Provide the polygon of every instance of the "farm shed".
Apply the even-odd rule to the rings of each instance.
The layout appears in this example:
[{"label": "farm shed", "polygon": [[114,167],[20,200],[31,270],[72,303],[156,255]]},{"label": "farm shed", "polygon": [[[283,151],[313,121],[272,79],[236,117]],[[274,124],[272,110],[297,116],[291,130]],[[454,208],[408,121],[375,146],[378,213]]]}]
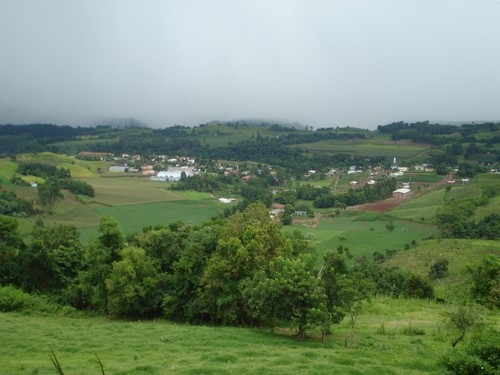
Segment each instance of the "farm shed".
[{"label": "farm shed", "polygon": [[392,194],[394,198],[402,198],[402,199],[406,198],[410,195],[411,191],[409,188],[402,188],[395,190]]}]

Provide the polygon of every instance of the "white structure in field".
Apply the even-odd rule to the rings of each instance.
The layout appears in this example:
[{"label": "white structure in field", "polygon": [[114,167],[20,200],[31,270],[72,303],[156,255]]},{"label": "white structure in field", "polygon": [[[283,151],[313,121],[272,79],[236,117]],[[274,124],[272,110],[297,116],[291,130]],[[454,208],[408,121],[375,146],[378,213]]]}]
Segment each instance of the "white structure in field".
[{"label": "white structure in field", "polygon": [[185,167],[169,167],[167,171],[162,171],[158,172],[156,176],[153,176],[149,179],[156,181],[179,181],[181,178],[183,172],[185,173],[186,177],[189,177],[194,175],[195,174],[193,168]]}]

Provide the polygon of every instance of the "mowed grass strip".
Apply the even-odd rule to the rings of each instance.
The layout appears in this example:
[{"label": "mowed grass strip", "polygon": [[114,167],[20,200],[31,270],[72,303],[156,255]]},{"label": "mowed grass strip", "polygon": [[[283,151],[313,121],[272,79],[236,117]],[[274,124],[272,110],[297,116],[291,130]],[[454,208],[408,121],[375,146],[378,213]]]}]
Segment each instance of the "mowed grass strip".
[{"label": "mowed grass strip", "polygon": [[[413,375],[442,374],[444,370],[437,365],[439,357],[451,347],[450,343],[456,333],[444,324],[445,313],[451,308],[448,304],[440,305],[426,301],[382,298],[375,298],[364,305],[353,336],[347,319],[332,328],[332,332],[322,344],[318,334],[298,343],[294,338],[295,330],[284,326],[271,333],[267,330],[226,327],[193,326],[176,324],[161,320],[153,321],[117,321],[96,317],[39,316],[11,313],[0,313],[0,332],[3,344],[0,348],[0,366],[3,372],[11,375],[56,373],[48,354],[53,350],[66,374],[83,375],[101,372],[95,354],[102,362],[106,374],[235,374],[305,374],[339,373],[344,374],[409,374]],[[404,333],[408,327],[418,328],[424,333],[416,337]],[[485,311],[486,321],[497,322],[499,318]]]}]

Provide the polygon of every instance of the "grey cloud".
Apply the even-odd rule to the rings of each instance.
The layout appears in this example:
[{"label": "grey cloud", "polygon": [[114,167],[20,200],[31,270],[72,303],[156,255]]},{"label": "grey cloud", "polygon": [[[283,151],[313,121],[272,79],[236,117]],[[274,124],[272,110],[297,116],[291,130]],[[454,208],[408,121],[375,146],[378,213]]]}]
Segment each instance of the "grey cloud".
[{"label": "grey cloud", "polygon": [[145,2],[125,0],[71,2],[63,1],[0,0],[0,87],[0,123],[11,122],[42,121],[82,125],[100,117],[136,118],[155,126],[169,126],[175,124],[195,125],[215,119],[265,118],[299,122],[315,126],[340,126],[347,125],[374,128],[377,124],[400,120],[500,120],[500,50],[497,46],[500,36],[500,5],[493,0],[468,1],[464,0],[422,1],[405,0],[271,1],[166,1],[153,0]]}]

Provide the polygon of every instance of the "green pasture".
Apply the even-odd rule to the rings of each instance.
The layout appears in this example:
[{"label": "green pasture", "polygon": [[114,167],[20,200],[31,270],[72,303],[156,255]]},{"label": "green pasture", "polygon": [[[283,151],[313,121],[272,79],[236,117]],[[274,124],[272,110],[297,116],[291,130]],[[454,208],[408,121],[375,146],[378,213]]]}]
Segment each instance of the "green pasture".
[{"label": "green pasture", "polygon": [[16,173],[17,165],[14,161],[13,163],[9,158],[0,158],[0,179],[1,183],[10,183],[10,178]]},{"label": "green pasture", "polygon": [[[347,319],[340,324],[332,327],[332,334],[327,336],[324,344],[316,334],[301,342],[294,339],[294,330],[289,327],[278,327],[273,334],[268,330],[227,327],[193,326],[177,324],[162,320],[148,321],[129,321],[111,320],[100,317],[86,317],[58,315],[31,315],[16,313],[0,313],[0,333],[3,343],[0,347],[0,366],[4,374],[15,375],[57,373],[49,357],[53,350],[65,374],[78,375],[97,374],[101,372],[96,356],[102,364],[106,374],[236,374],[328,374],[377,375],[381,374],[408,375],[442,374],[444,370],[437,365],[440,356],[451,348],[450,342],[458,334],[444,323],[444,316],[451,306],[435,304],[427,301],[379,298],[365,304],[352,336]],[[497,325],[498,317],[487,311],[481,311],[486,322]],[[417,336],[404,333],[409,328],[419,329],[421,334]]]},{"label": "green pasture", "polygon": [[172,185],[167,182],[152,181],[148,178],[127,176],[126,175],[117,173],[115,177],[85,178],[79,179],[86,182],[94,188],[95,194],[94,198],[85,199],[86,203],[93,207],[98,207],[101,205],[110,206],[133,205],[156,202],[181,200],[185,199],[180,193],[167,189]]},{"label": "green pasture", "polygon": [[499,214],[500,212],[500,195],[497,195],[489,201],[488,205],[484,206],[480,206],[476,208],[474,213],[473,218],[475,221],[479,221],[485,217],[492,214]]},{"label": "green pasture", "polygon": [[52,165],[59,168],[69,169],[72,177],[76,178],[89,177],[94,177],[98,176],[98,169],[107,170],[111,163],[103,161],[88,161],[75,158],[71,156],[46,152],[31,154],[23,154],[17,155],[17,162],[37,162]]},{"label": "green pasture", "polygon": [[63,152],[72,155],[78,154],[79,152],[86,151],[95,151],[95,145],[99,145],[100,147],[103,145],[111,145],[117,143],[119,140],[117,135],[116,138],[111,138],[105,139],[93,137],[83,137],[80,139],[65,141],[55,142],[57,143],[51,144],[56,147]]},{"label": "green pasture", "polygon": [[297,145],[293,145],[293,147],[300,147],[311,151],[343,153],[351,154],[364,155],[368,157],[372,157],[385,156],[388,160],[392,160],[396,156],[398,163],[416,156],[421,153],[426,151],[427,147],[418,145],[393,142],[389,143],[384,140],[369,139],[371,140],[342,141],[328,140],[320,142],[310,143]]},{"label": "green pasture", "polygon": [[470,182],[466,184],[448,185],[451,189],[449,191],[445,191],[444,196],[444,202],[447,203],[454,200],[458,201],[462,200],[473,199],[481,197],[482,192],[480,185]]},{"label": "green pasture", "polygon": [[398,181],[414,183],[428,183],[430,184],[438,182],[442,180],[443,176],[438,175],[434,173],[428,172],[407,172],[402,176],[396,177],[397,182]]},{"label": "green pasture", "polygon": [[[258,136],[271,138],[290,133],[288,132],[280,132],[270,131],[268,126],[252,126],[240,125],[236,127],[223,124],[215,124],[204,125],[203,127],[194,129],[196,134],[196,138],[209,145],[212,147],[221,147],[226,146],[230,143],[236,143],[254,138]],[[305,130],[297,130],[296,132],[301,133],[305,132]]]},{"label": "green pasture", "polygon": [[41,215],[40,217],[45,223],[50,225],[57,224],[75,225],[79,230],[90,227],[96,227],[99,223],[99,214],[94,211],[90,206],[83,204],[81,200],[69,193],[65,193],[62,200],[53,206],[50,212]]},{"label": "green pasture", "polygon": [[[421,189],[419,195],[409,200],[398,205],[391,210],[391,215],[403,219],[421,222],[434,222],[436,213],[439,207],[453,200],[457,201],[467,199],[477,198],[481,196],[481,188],[476,184],[471,183],[463,185],[447,185],[451,189],[447,191],[445,186],[442,186],[437,189],[429,191],[425,188]],[[478,208],[478,210],[483,210],[483,208]],[[491,207],[489,205],[485,207]]]},{"label": "green pasture", "polygon": [[437,261],[445,259],[449,262],[448,269],[449,275],[442,279],[435,280],[434,284],[436,295],[446,300],[455,301],[460,300],[468,290],[468,286],[464,280],[465,268],[478,263],[486,256],[500,257],[500,241],[459,239],[438,239],[419,242],[417,246],[397,253],[383,263],[386,266],[396,266],[401,268],[421,275],[426,277],[432,264]]},{"label": "green pasture", "polygon": [[141,231],[146,226],[160,224],[167,225],[173,222],[178,221],[198,225],[216,215],[226,207],[227,205],[212,199],[205,199],[207,200],[158,202],[146,204],[109,207],[101,207],[94,210],[101,215],[109,215],[117,219],[126,233]]},{"label": "green pasture", "polygon": [[136,135],[139,136],[145,133],[148,134],[152,132],[152,129],[138,128],[114,128],[97,135],[83,136],[79,137],[78,139],[53,143],[52,145],[70,154],[76,154],[82,151],[94,151],[94,145],[98,144],[101,145],[113,144],[119,142],[119,138],[123,136],[132,136]]},{"label": "green pasture", "polygon": [[319,255],[328,250],[334,250],[341,246],[347,247],[355,257],[365,256],[370,262],[373,258],[373,252],[378,251],[385,254],[386,250],[399,250],[414,240],[418,242],[436,233],[436,228],[432,225],[417,223],[407,220],[393,219],[394,231],[387,231],[386,225],[390,219],[382,214],[371,213],[365,214],[357,213],[355,214],[346,214],[336,217],[322,220],[316,227],[312,227],[310,223],[298,224],[284,228],[285,231],[298,229],[316,246]]},{"label": "green pasture", "polygon": [[[143,227],[158,225],[167,225],[173,222],[180,221],[195,225],[199,225],[217,215],[231,205],[220,203],[217,199],[210,197],[208,193],[186,192],[181,192],[187,194],[175,195],[175,199],[151,202],[143,202],[136,204],[125,204],[109,206],[103,205],[98,206],[94,205],[92,211],[96,216],[108,215],[116,219],[119,223],[124,233],[128,234],[142,231]],[[99,219],[94,221],[94,225],[80,229],[82,242],[85,243],[93,236],[97,233],[97,228]]]},{"label": "green pasture", "polygon": [[420,195],[416,197],[399,204],[391,210],[391,215],[400,219],[411,220],[417,222],[434,222],[437,209],[443,205],[445,190],[443,189],[437,189],[432,191],[424,192]]}]

